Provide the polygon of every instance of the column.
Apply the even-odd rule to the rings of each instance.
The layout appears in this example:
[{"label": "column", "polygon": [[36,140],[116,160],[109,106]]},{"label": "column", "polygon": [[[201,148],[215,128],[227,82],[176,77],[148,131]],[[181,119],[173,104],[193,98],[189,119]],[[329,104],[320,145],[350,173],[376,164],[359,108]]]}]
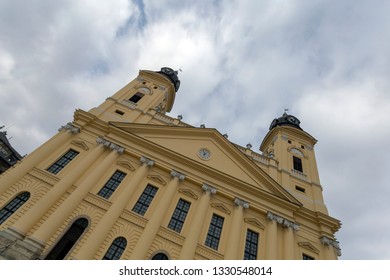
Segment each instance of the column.
[{"label": "column", "polygon": [[175,194],[176,190],[179,185],[180,181],[185,180],[185,175],[182,174],[176,171],[172,171],[171,174],[172,178],[167,186],[162,198],[158,202],[157,206],[151,215],[151,217],[142,233],[140,238],[137,243],[131,255],[130,259],[135,260],[145,259],[148,251],[161,225],[161,222]]},{"label": "column", "polygon": [[126,178],[123,183],[122,181],[123,186],[118,191],[118,195],[116,200],[112,204],[108,210],[104,215],[83,245],[81,247],[76,255],[75,259],[85,260],[89,260],[93,259],[94,255],[99,248],[109,232],[112,228],[123,211],[127,205],[132,196],[134,192],[145,177],[148,171],[148,169],[154,165],[154,161],[151,160],[145,157],[141,157],[141,165],[130,178]]},{"label": "column", "polygon": [[123,149],[117,148],[113,144],[111,152],[103,159],[96,168],[89,173],[89,174],[71,194],[66,199],[42,225],[28,238],[38,242],[45,243],[48,239],[63,223],[71,213],[81,202],[85,198],[89,192],[96,184],[101,177],[101,175],[113,165],[119,154],[123,153]]},{"label": "column", "polygon": [[278,252],[277,231],[278,218],[280,218],[280,217],[268,211],[267,215],[268,221],[266,231],[267,235],[266,236],[266,259],[269,260],[273,260],[277,259]]},{"label": "column", "polygon": [[229,232],[228,243],[224,258],[228,260],[235,260],[240,259],[239,254],[239,250],[241,238],[242,223],[244,210],[245,209],[249,208],[249,203],[245,201],[235,197],[234,202],[235,206]]},{"label": "column", "polygon": [[104,151],[101,145],[98,145],[93,148],[84,158],[77,163],[67,175],[67,176],[63,178],[50,189],[43,198],[42,198],[24,215],[13,225],[10,228],[10,230],[24,237],[28,232],[42,217],[52,206],[55,202],[56,203],[72,184],[85,173]]},{"label": "column", "polygon": [[295,246],[294,233],[294,229],[291,227],[286,227],[284,230],[284,259],[287,260],[294,260],[295,258]]},{"label": "column", "polygon": [[295,253],[296,249],[295,232],[299,230],[299,225],[294,222],[287,219],[283,219],[282,225],[284,228],[284,233],[283,231],[284,239],[284,247],[283,249],[284,259],[288,260],[292,260],[296,259],[296,257]]},{"label": "column", "polygon": [[196,214],[191,223],[191,229],[185,239],[179,258],[181,260],[186,260],[193,259],[194,257],[199,240],[201,231],[203,227],[203,224],[212,195],[216,193],[216,189],[205,184],[202,186],[203,192],[201,197],[196,210]]},{"label": "column", "polygon": [[22,178],[25,174],[31,170],[44,159],[54,152],[59,147],[64,143],[68,141],[72,138],[73,134],[79,133],[80,129],[74,126],[70,122],[68,124],[59,129],[60,133],[53,137],[44,144],[30,154],[19,163],[0,178],[0,194],[4,193],[6,190]]}]

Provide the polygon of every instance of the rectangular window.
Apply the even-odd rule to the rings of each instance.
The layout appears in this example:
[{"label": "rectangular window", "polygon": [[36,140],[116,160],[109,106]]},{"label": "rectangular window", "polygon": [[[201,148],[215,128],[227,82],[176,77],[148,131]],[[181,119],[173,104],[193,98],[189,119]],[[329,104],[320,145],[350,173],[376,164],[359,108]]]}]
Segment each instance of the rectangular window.
[{"label": "rectangular window", "polygon": [[50,172],[56,174],[62,170],[67,164],[79,154],[78,152],[71,149],[59,159],[52,165],[46,170]]},{"label": "rectangular window", "polygon": [[253,231],[249,230],[247,230],[246,241],[244,255],[244,260],[255,260],[257,259],[257,255],[258,245],[259,234]]},{"label": "rectangular window", "polygon": [[293,156],[293,169],[300,172],[303,172],[302,163],[302,162],[301,158],[300,158]]},{"label": "rectangular window", "polygon": [[105,199],[109,199],[110,197],[117,188],[122,181],[126,175],[126,174],[122,172],[117,170],[98,193],[98,195],[105,198]]},{"label": "rectangular window", "polygon": [[180,199],[178,202],[175,210],[168,225],[168,229],[169,228],[179,233],[180,233],[190,207],[190,203],[184,200]]},{"label": "rectangular window", "polygon": [[147,186],[140,197],[135,205],[132,210],[133,211],[143,216],[146,212],[154,197],[158,189],[158,188],[155,187],[150,185],[147,185]]},{"label": "rectangular window", "polygon": [[218,250],[219,242],[222,231],[223,224],[224,222],[224,218],[219,216],[215,214],[213,214],[210,224],[208,232],[206,239],[205,245],[213,249]]},{"label": "rectangular window", "polygon": [[143,94],[138,92],[132,96],[129,100],[130,101],[134,103],[136,103],[145,95]]}]

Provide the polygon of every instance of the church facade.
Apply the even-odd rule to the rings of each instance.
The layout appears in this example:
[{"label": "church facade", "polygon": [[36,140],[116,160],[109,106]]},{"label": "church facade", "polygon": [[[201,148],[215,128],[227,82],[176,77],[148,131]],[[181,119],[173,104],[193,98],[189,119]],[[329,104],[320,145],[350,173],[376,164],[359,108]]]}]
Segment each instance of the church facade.
[{"label": "church facade", "polygon": [[232,143],[215,128],[195,127],[165,114],[172,108],[180,82],[176,72],[164,66],[160,72],[141,70],[136,78],[97,107],[88,111],[76,110],[73,121],[60,128],[59,132],[0,177],[0,259],[193,259],[197,260],[214,259],[336,259],[340,254],[340,247],[334,235],[342,223],[329,215],[323,199],[314,150],[317,141],[300,127],[300,120],[286,113],[274,120],[260,147],[261,153],[253,152],[250,146],[244,147]]}]

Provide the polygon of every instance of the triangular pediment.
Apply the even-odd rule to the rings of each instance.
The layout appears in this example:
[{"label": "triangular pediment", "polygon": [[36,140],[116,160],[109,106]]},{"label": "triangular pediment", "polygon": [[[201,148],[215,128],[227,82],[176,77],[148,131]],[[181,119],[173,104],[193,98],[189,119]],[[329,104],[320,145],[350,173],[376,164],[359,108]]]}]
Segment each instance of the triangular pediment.
[{"label": "triangular pediment", "polygon": [[179,193],[181,193],[196,200],[198,199],[198,197],[192,190],[188,189],[179,189]]},{"label": "triangular pediment", "polygon": [[211,205],[212,207],[221,211],[225,213],[230,215],[231,212],[224,204],[220,203],[212,203]]},{"label": "triangular pediment", "polygon": [[319,253],[319,250],[313,245],[309,242],[300,242],[297,244],[301,247],[306,249],[307,250],[317,253]]},{"label": "triangular pediment", "polygon": [[142,124],[111,122],[111,125],[121,130],[136,136],[136,141],[141,143],[141,139],[155,145],[156,148],[163,150],[165,154],[176,155],[177,159],[189,162],[194,166],[198,166],[205,174],[211,170],[216,174],[227,177],[238,184],[253,186],[268,193],[298,205],[302,204],[275,181],[262,169],[215,129],[209,128],[203,128],[185,127]]},{"label": "triangular pediment", "polygon": [[163,185],[166,185],[166,183],[162,178],[161,176],[157,175],[149,175],[148,178],[149,179]]},{"label": "triangular pediment", "polygon": [[84,150],[88,150],[89,148],[87,144],[83,141],[79,139],[75,139],[77,140],[73,140],[71,143],[76,146]]},{"label": "triangular pediment", "polygon": [[258,219],[252,218],[248,218],[244,219],[245,222],[259,228],[264,229],[265,227]]},{"label": "triangular pediment", "polygon": [[116,163],[120,166],[124,167],[133,171],[135,170],[135,169],[129,161],[127,161],[121,160],[123,161],[119,161]]}]

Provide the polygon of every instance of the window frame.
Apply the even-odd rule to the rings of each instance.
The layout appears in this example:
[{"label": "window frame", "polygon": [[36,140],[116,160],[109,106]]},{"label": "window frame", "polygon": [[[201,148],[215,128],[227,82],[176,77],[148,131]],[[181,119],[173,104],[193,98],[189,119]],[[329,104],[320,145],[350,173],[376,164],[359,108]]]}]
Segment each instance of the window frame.
[{"label": "window frame", "polygon": [[145,94],[140,92],[136,92],[133,96],[128,99],[129,101],[134,103],[137,104],[145,95]]},{"label": "window frame", "polygon": [[[55,175],[56,175],[60,172],[75,158],[79,155],[79,152],[71,148],[69,150],[60,157],[45,170],[47,171]],[[68,156],[69,153],[73,153],[69,155]]]},{"label": "window frame", "polygon": [[168,224],[168,228],[177,232],[180,233],[183,227],[186,218],[190,209],[191,205],[191,203],[181,198],[180,198],[177,203],[174,211]]},{"label": "window frame", "polygon": [[25,192],[22,192],[17,195],[5,205],[0,209],[0,225],[7,221],[12,215],[16,212],[30,199],[31,195],[31,193],[27,191],[23,191]]},{"label": "window frame", "polygon": [[103,260],[119,260],[125,251],[127,246],[127,239],[122,236],[118,236],[120,237],[115,238],[106,252],[102,259]]},{"label": "window frame", "polygon": [[222,231],[225,218],[217,214],[213,213],[212,217],[210,221],[209,227],[205,242],[205,246],[215,250],[218,250],[220,240],[221,240]]},{"label": "window frame", "polygon": [[[97,194],[99,196],[104,198],[108,200],[116,190],[121,183],[123,181],[127,174],[119,170],[116,170],[99,191]],[[115,178],[118,177],[119,175],[119,178]]]},{"label": "window frame", "polygon": [[293,169],[296,171],[303,173],[303,162],[301,158],[293,155]]},{"label": "window frame", "polygon": [[[260,234],[257,232],[250,229],[247,229],[245,243],[244,256],[244,260],[256,260],[258,256],[259,240]],[[257,237],[255,241],[253,237]],[[248,235],[252,235],[253,236],[248,236]]]},{"label": "window frame", "polygon": [[157,194],[158,188],[150,184],[148,184],[145,188],[135,204],[132,209],[132,212],[134,212],[142,216],[144,216],[147,211],[149,208],[156,194]]}]

